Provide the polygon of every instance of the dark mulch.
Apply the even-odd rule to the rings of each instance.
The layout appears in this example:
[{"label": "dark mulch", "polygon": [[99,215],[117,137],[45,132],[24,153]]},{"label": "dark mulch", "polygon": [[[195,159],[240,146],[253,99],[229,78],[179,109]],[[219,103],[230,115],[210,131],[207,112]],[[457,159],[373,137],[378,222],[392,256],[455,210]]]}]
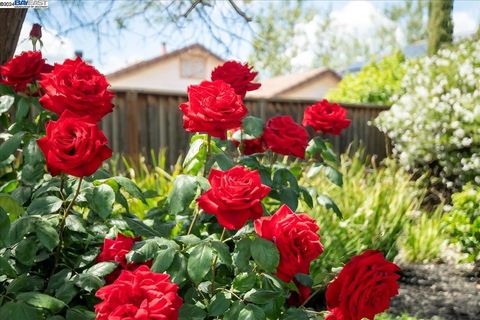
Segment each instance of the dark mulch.
[{"label": "dark mulch", "polygon": [[428,264],[426,265],[416,265],[402,266],[400,285],[400,292],[398,296],[392,300],[391,307],[388,313],[399,314],[406,313],[424,319],[431,319],[433,316],[435,319],[456,320],[480,320],[480,276],[467,267],[463,266],[458,267],[445,264]]}]

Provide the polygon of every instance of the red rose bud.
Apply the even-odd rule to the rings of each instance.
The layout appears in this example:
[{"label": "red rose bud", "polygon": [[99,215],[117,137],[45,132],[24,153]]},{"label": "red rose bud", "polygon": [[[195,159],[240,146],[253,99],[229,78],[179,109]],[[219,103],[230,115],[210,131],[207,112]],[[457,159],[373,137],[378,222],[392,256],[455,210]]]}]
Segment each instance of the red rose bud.
[{"label": "red rose bud", "polygon": [[188,86],[188,102],[182,103],[179,107],[183,113],[183,125],[184,129],[190,132],[201,132],[225,140],[227,131],[241,126],[242,120],[246,115],[248,111],[244,105],[241,97],[235,93],[234,89],[226,82],[220,80],[212,82],[204,81],[197,85]]},{"label": "red rose bud", "polygon": [[103,161],[111,157],[112,153],[111,149],[107,145],[107,140],[104,134],[90,118],[86,117],[80,117],[66,110],[57,121],[51,121],[46,124],[46,136],[36,141],[45,156],[47,167],[51,174],[55,176],[63,172],[77,177],[90,176],[100,167]]},{"label": "red rose bud", "polygon": [[305,151],[308,144],[308,139],[309,139],[307,131],[293,120],[291,116],[276,116],[267,121],[264,132],[263,137],[267,147],[276,153],[284,155],[292,155],[297,157],[303,159],[305,155]]},{"label": "red rose bud", "polygon": [[112,284],[100,288],[96,293],[96,296],[103,301],[95,306],[96,320],[127,319],[136,319],[141,320],[154,319],[177,320],[179,316],[179,310],[183,304],[183,300],[178,294],[179,288],[177,284],[171,282],[170,275],[163,273],[157,273],[151,272],[148,266],[143,265],[133,271],[123,270],[120,275]]},{"label": "red rose bud", "polygon": [[[120,274],[121,270],[134,270],[140,266],[139,264],[135,263],[127,263],[126,254],[132,249],[134,244],[140,238],[133,238],[118,234],[115,239],[110,239],[106,238],[103,244],[100,249],[101,251],[96,260],[97,263],[102,262],[117,262],[118,264],[117,268],[111,273],[105,277],[106,283],[112,283]],[[149,261],[144,264],[150,266],[152,262]]]},{"label": "red rose bud", "polygon": [[[323,249],[318,232],[319,228],[314,219],[305,214],[295,214],[287,205],[282,205],[278,211],[271,216],[258,219],[254,222],[255,231],[260,237],[274,242],[278,249],[280,254],[280,260],[276,273],[279,278],[286,282],[291,281],[297,273],[309,274],[310,263],[323,253]],[[305,295],[306,291],[301,294]]]},{"label": "red rose bud", "polygon": [[329,133],[335,135],[339,135],[341,131],[349,126],[351,121],[346,118],[347,110],[335,103],[331,104],[325,99],[321,100],[313,105],[309,106],[305,109],[303,121],[303,126],[311,126],[316,131],[320,131],[324,133]]},{"label": "red rose bud", "polygon": [[399,287],[397,281],[400,276],[396,273],[400,270],[398,266],[386,260],[381,252],[373,250],[368,250],[360,255],[353,257],[344,267],[333,281],[328,286],[326,292],[327,309],[333,314],[326,319],[339,320],[360,320],[364,318],[373,320],[375,316],[389,308],[390,300],[393,296],[397,295]]},{"label": "red rose bud", "polygon": [[40,78],[40,74],[48,71],[48,66],[42,56],[41,52],[37,51],[25,51],[9,60],[6,64],[0,67],[0,83],[11,86],[16,92],[24,92],[27,88],[27,86]]},{"label": "red rose bud", "polygon": [[264,142],[262,136],[257,138],[251,138],[251,137],[241,133],[241,128],[233,129],[231,140],[232,142],[237,148],[241,146],[242,150],[241,150],[244,155],[250,155],[258,153],[262,153],[266,150]]},{"label": "red rose bud", "polygon": [[114,94],[108,90],[109,84],[105,76],[79,58],[74,60],[68,59],[62,64],[55,64],[53,70],[47,74],[43,74],[40,83],[45,93],[39,101],[44,108],[60,115],[67,110],[78,117],[88,116],[91,120],[90,121],[95,123],[101,120],[104,116],[112,111],[114,106],[112,102]]},{"label": "red rose bud", "polygon": [[30,38],[33,39],[31,38],[41,39],[42,35],[42,26],[40,24],[36,23],[34,23],[30,32]]},{"label": "red rose bud", "polygon": [[262,184],[260,174],[255,170],[250,170],[241,166],[236,166],[226,171],[212,169],[209,176],[209,180],[211,188],[199,197],[198,202],[199,207],[208,213],[216,216],[219,224],[230,230],[239,229],[243,227],[248,220],[253,220],[261,217],[263,213],[263,209],[261,201],[270,192],[270,187]]},{"label": "red rose bud", "polygon": [[242,64],[236,61],[227,61],[222,65],[217,67],[212,71],[211,76],[212,81],[218,80],[222,80],[229,84],[234,88],[235,92],[243,98],[246,95],[247,91],[252,91],[257,89],[262,85],[259,83],[255,83],[251,82],[256,78],[257,72],[252,72],[252,67],[249,67],[248,64]]}]

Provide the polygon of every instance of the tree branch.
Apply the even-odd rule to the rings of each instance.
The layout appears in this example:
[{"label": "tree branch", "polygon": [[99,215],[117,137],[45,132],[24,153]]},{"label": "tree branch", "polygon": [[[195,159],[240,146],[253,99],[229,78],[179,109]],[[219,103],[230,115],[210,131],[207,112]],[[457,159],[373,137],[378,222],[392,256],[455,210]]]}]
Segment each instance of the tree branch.
[{"label": "tree branch", "polygon": [[237,6],[233,0],[228,0],[228,1],[237,13],[239,15],[244,19],[247,23],[252,21],[252,18],[246,15],[247,14],[243,11]]}]

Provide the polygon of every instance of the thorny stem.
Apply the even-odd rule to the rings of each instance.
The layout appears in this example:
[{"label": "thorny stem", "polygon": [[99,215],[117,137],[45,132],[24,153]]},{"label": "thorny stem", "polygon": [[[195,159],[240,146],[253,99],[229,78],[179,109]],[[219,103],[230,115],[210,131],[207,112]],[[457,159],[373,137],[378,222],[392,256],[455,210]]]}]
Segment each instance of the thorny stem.
[{"label": "thorny stem", "polygon": [[[53,275],[58,264],[59,256],[60,256],[60,252],[63,246],[63,237],[66,220],[74,203],[80,192],[81,186],[83,180],[83,176],[79,180],[78,185],[73,198],[65,210],[62,219],[60,223],[59,242],[55,253],[54,264],[53,268],[52,269],[52,275]],[[63,178],[62,181],[63,183]]]},{"label": "thorny stem", "polygon": [[323,289],[321,288],[319,288],[313,292],[301,305],[301,307],[303,307],[317,294]]},{"label": "thorny stem", "polygon": [[205,161],[204,170],[204,175],[207,179],[207,164],[210,158],[211,148],[211,136],[209,135],[207,135],[207,152]]}]

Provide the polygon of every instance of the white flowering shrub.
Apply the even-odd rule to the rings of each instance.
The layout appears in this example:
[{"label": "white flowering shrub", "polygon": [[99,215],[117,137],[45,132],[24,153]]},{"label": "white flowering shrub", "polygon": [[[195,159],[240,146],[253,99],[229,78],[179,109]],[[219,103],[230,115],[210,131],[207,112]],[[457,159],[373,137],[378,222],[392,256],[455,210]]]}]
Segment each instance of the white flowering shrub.
[{"label": "white flowering shrub", "polygon": [[394,146],[393,152],[408,169],[418,168],[431,170],[438,175],[448,188],[455,188],[470,180],[480,184],[480,42],[469,40],[452,47],[440,50],[435,56],[421,58],[411,62],[402,83],[403,95],[397,97],[391,109],[381,113],[375,121],[376,126],[391,138]]}]

